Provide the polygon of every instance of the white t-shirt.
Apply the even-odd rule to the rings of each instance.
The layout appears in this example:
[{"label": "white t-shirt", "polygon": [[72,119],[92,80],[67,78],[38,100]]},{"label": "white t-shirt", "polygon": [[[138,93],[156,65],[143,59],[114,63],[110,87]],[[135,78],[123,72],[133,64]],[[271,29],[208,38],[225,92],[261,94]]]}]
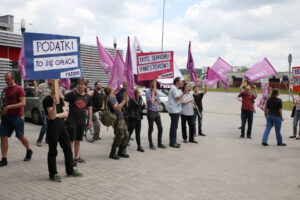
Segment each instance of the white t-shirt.
[{"label": "white t-shirt", "polygon": [[172,85],[170,91],[169,90],[168,103],[168,112],[172,114],[175,113],[173,114],[177,113],[180,113],[181,109],[181,102],[176,100],[176,98],[180,96],[183,93],[174,85]]},{"label": "white t-shirt", "polygon": [[190,102],[186,104],[184,104],[184,102],[189,100],[193,98],[192,94],[188,93],[189,94],[185,94],[181,100],[182,111],[182,115],[189,116],[193,116],[194,114],[194,103],[192,102]]}]

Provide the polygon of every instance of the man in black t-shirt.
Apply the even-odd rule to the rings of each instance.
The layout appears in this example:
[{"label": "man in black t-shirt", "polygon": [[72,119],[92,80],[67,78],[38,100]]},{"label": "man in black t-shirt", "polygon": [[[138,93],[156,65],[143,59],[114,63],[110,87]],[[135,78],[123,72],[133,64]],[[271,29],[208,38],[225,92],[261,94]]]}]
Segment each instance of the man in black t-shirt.
[{"label": "man in black t-shirt", "polygon": [[62,150],[63,149],[65,161],[66,172],[68,176],[73,176],[77,177],[83,175],[77,171],[73,169],[73,160],[71,148],[68,135],[67,136],[67,131],[65,127],[65,119],[68,115],[64,102],[62,98],[56,99],[55,94],[55,87],[53,81],[49,81],[48,84],[51,90],[51,94],[45,97],[42,103],[45,113],[47,117],[47,130],[49,150],[48,153],[48,164],[49,176],[50,180],[57,182],[61,182],[61,179],[57,172],[56,163],[57,149],[57,145],[59,141]]},{"label": "man in black t-shirt", "polygon": [[85,89],[87,85],[87,83],[85,79],[78,79],[77,84],[78,84],[77,89],[78,90],[70,92],[66,94],[65,95],[65,101],[69,102],[69,114],[67,120],[67,128],[69,133],[70,139],[71,148],[73,149],[73,145],[74,145],[75,155],[74,162],[74,166],[76,166],[77,162],[82,163],[86,163],[84,162],[86,161],[79,157],[80,141],[82,141],[85,127],[86,119],[86,112],[88,108],[89,123],[88,125],[91,129],[92,125],[92,102],[91,97],[87,94],[85,93]]},{"label": "man in black t-shirt", "polygon": [[[194,113],[195,127],[196,125],[196,119],[198,116],[198,135],[201,136],[206,136],[202,131],[202,117],[203,119],[202,110],[203,112],[202,100],[204,96],[207,92],[207,85],[205,84],[204,92],[202,93],[198,93],[198,87],[196,86],[193,87],[194,92],[193,96],[197,109],[195,109]],[[194,136],[196,136],[196,128],[195,131]]]},{"label": "man in black t-shirt", "polygon": [[93,121],[95,122],[94,125],[94,139],[102,139],[98,136],[100,136],[100,129],[101,125],[100,120],[100,113],[104,108],[104,100],[103,102],[104,93],[102,89],[102,86],[101,81],[97,81],[95,84],[95,89],[91,91],[90,91],[89,95],[91,96],[93,104]]}]

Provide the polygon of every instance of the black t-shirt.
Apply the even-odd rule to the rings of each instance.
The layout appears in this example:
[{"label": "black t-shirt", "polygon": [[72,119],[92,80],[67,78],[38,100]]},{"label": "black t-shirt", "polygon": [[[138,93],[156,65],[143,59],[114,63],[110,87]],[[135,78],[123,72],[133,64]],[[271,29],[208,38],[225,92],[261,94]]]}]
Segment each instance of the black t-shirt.
[{"label": "black t-shirt", "polygon": [[93,105],[93,112],[96,112],[100,110],[100,108],[102,108],[103,101],[103,97],[104,95],[102,89],[99,94],[99,91],[96,89],[94,89],[94,95],[92,99]]},{"label": "black t-shirt", "polygon": [[193,94],[194,99],[199,111],[203,111],[202,101],[204,94],[205,93],[198,93],[197,95]]},{"label": "black t-shirt", "polygon": [[279,110],[282,109],[282,100],[280,98],[272,97],[267,100],[268,115],[277,116],[281,117],[280,116],[280,114]]},{"label": "black t-shirt", "polygon": [[113,113],[116,113],[117,117],[117,119],[124,119],[124,117],[122,111],[117,111],[113,109],[114,106],[118,104],[117,100],[116,98],[112,96],[108,96],[107,101],[107,106],[111,109],[109,110]]},{"label": "black t-shirt", "polygon": [[[53,99],[50,95],[46,96],[43,100],[43,102],[42,102],[45,113],[45,115],[48,115],[48,110],[46,109],[53,106]],[[59,104],[56,105],[56,113],[58,114],[63,112],[63,107],[65,106],[64,102],[62,98],[59,99]],[[64,119],[62,118],[57,118],[54,120],[47,120],[47,123],[51,123],[49,125],[55,121],[59,121],[63,123],[64,123]]]},{"label": "black t-shirt", "polygon": [[69,102],[69,113],[68,117],[67,122],[73,124],[81,125],[85,124],[86,115],[86,111],[89,106],[92,106],[92,101],[91,97],[87,94],[81,95],[76,92],[78,91],[74,91],[67,93],[65,96],[65,101]]}]

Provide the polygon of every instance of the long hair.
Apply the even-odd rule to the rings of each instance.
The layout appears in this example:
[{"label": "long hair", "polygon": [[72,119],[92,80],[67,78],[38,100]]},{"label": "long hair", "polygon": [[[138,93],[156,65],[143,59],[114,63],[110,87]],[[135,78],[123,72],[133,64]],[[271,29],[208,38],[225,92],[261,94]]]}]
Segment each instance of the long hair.
[{"label": "long hair", "polygon": [[104,98],[104,102],[106,105],[107,101],[107,97],[110,96],[110,95],[112,91],[113,90],[111,86],[106,86],[104,89],[104,94],[105,92]]},{"label": "long hair", "polygon": [[139,100],[137,95],[138,95],[139,90],[140,89],[136,88],[134,90],[135,99],[138,100]]},{"label": "long hair", "polygon": [[182,86],[182,91],[184,94],[185,88],[188,84],[189,83],[184,83],[183,88]]}]

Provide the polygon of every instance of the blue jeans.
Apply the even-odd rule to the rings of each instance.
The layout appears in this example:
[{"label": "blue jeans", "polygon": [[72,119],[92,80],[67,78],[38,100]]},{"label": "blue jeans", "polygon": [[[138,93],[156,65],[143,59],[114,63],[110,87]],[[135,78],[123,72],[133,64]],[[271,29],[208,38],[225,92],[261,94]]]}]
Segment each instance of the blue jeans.
[{"label": "blue jeans", "polygon": [[[42,125],[39,136],[37,141],[39,142],[43,142],[42,141],[47,129],[47,121],[46,116],[44,111],[40,112],[42,113]],[[47,140],[47,133],[46,135],[46,142]]]},{"label": "blue jeans", "polygon": [[241,135],[243,138],[245,135],[245,128],[247,120],[248,120],[248,126],[247,133],[247,137],[251,137],[251,133],[253,120],[253,111],[246,110],[242,110],[242,120]]},{"label": "blue jeans", "polygon": [[267,118],[267,125],[263,136],[262,143],[267,143],[270,131],[271,131],[272,125],[273,124],[275,124],[275,129],[277,141],[277,144],[282,144],[282,136],[280,130],[281,130],[281,126],[282,122],[281,117],[277,116],[268,115]]},{"label": "blue jeans", "polygon": [[198,111],[200,112],[198,113],[197,109],[195,112],[194,110],[194,119],[195,129],[195,133],[193,134],[196,134],[196,120],[198,116],[198,134],[202,134],[202,118],[203,114],[202,116],[202,111]]},{"label": "blue jeans", "polygon": [[[297,127],[299,122],[300,116],[300,110],[296,110],[295,113],[293,120],[293,135],[296,136],[297,134]],[[299,137],[300,135],[300,128],[299,130]]]},{"label": "blue jeans", "polygon": [[169,136],[170,138],[170,145],[174,145],[178,142],[176,142],[177,138],[177,131],[179,119],[180,113],[169,113],[169,114],[171,118],[171,123]]}]

